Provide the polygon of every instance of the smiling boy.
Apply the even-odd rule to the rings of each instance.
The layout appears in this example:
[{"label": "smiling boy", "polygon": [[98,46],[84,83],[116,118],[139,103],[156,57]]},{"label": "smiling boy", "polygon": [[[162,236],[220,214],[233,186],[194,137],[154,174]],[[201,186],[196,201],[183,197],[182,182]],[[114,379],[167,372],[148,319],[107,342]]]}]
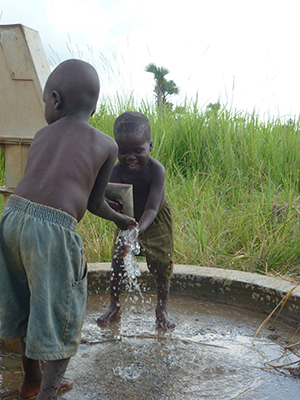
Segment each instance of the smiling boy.
[{"label": "smiling boy", "polygon": [[[153,146],[151,138],[151,129],[149,120],[144,114],[137,112],[125,112],[116,119],[114,126],[114,136],[118,146],[118,161],[113,170],[110,182],[128,184],[133,184],[134,210],[134,217],[138,223],[139,241],[142,249],[139,255],[146,257],[147,264],[150,271],[156,279],[157,285],[157,297],[156,318],[158,326],[165,330],[175,328],[175,323],[168,318],[166,307],[169,295],[170,285],[173,269],[173,222],[170,208],[166,201],[165,188],[165,171],[163,166],[155,159],[149,156]],[[124,262],[121,251],[114,242],[112,253],[112,269],[110,285],[111,303],[107,312],[98,318],[99,325],[108,325],[111,320],[121,314],[120,301],[121,286],[124,275]]]}]

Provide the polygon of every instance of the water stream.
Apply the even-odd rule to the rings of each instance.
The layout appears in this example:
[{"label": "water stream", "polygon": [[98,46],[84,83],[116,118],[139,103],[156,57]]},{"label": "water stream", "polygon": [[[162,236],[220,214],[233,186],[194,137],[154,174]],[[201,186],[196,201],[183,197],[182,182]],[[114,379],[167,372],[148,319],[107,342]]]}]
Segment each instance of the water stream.
[{"label": "water stream", "polygon": [[138,280],[140,273],[139,267],[136,261],[135,255],[140,252],[140,246],[138,242],[138,228],[134,228],[126,231],[121,231],[116,243],[119,244],[127,249],[126,254],[124,258],[124,262],[126,285],[126,291],[133,292],[134,290],[138,291],[142,298],[142,295]]}]

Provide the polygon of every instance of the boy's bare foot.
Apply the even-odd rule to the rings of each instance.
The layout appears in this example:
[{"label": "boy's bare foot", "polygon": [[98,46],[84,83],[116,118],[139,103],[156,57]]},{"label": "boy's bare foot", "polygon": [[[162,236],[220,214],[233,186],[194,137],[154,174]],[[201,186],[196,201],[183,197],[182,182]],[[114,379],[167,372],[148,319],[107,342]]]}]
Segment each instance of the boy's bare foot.
[{"label": "boy's bare foot", "polygon": [[[38,395],[40,387],[40,382],[39,384],[37,383],[31,384],[27,382],[23,382],[23,383],[19,391],[19,397],[22,399],[29,399]],[[70,389],[73,385],[73,381],[63,380],[60,385],[59,390],[63,390]]]},{"label": "boy's bare foot", "polygon": [[41,382],[35,382],[31,383],[24,381],[23,382],[19,391],[19,397],[23,399],[28,399],[37,395],[39,391]]},{"label": "boy's bare foot", "polygon": [[110,322],[113,319],[117,318],[122,314],[122,310],[119,307],[111,305],[106,313],[100,316],[96,321],[99,326],[107,326]]},{"label": "boy's bare foot", "polygon": [[168,318],[167,312],[164,310],[157,308],[156,311],[156,318],[158,327],[162,328],[164,330],[174,329],[176,326],[176,324]]}]

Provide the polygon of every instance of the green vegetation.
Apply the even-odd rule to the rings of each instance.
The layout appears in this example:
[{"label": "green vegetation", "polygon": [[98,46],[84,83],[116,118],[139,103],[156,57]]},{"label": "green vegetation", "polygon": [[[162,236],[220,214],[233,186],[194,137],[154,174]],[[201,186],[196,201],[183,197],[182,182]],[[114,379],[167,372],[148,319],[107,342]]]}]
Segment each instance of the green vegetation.
[{"label": "green vegetation", "polygon": [[155,84],[154,93],[156,101],[156,105],[158,108],[166,106],[174,106],[168,100],[169,96],[180,93],[178,88],[173,80],[168,80],[164,77],[169,74],[169,70],[163,67],[157,67],[153,62],[147,66],[145,70],[154,74]]},{"label": "green vegetation", "polygon": [[[166,187],[168,200],[172,207],[175,219],[175,262],[179,263],[236,269],[245,271],[280,274],[294,277],[299,275],[300,253],[299,241],[300,227],[299,177],[300,157],[300,128],[298,123],[282,125],[279,119],[263,124],[257,116],[240,113],[232,113],[224,109],[217,110],[210,108],[201,113],[197,104],[183,106],[177,114],[166,108],[157,113],[144,103],[138,110],[148,115],[151,122],[154,146],[152,154],[165,166],[167,173]],[[91,245],[96,241],[88,240],[90,247],[94,249],[93,260],[110,260],[109,250],[112,235],[103,227],[108,223],[99,220],[92,223],[88,220],[95,232],[97,223],[99,234],[98,248]],[[115,110],[102,106],[102,110],[93,118],[92,123],[112,136],[113,122],[118,114],[128,109],[135,109],[130,100],[126,105],[118,105]],[[113,228],[109,222],[109,229]]]},{"label": "green vegetation", "polygon": [[[278,119],[264,123],[259,120],[257,116],[243,113],[233,113],[225,109],[199,111],[197,104],[182,106],[176,113],[165,107],[161,112],[157,112],[144,102],[138,109],[131,98],[127,103],[121,101],[115,105],[102,104],[99,111],[91,120],[92,125],[112,136],[114,119],[125,110],[137,110],[147,114],[151,122],[154,147],[151,155],[156,158],[165,166],[167,174],[166,186],[167,198],[174,212],[175,226],[175,263],[194,264],[211,267],[238,269],[244,271],[284,275],[293,278],[300,276],[300,223],[299,178],[300,156],[300,129],[299,122],[283,124]],[[100,219],[87,212],[77,230],[83,237],[88,262],[110,261],[110,250],[114,227],[112,223]]]}]

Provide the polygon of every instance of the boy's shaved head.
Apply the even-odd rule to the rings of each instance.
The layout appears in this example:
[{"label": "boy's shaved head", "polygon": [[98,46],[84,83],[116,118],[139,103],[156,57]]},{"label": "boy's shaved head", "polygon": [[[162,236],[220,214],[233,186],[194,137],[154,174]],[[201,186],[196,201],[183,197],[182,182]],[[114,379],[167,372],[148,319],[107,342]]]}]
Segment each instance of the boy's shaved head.
[{"label": "boy's shaved head", "polygon": [[151,129],[150,122],[147,116],[139,112],[128,111],[122,114],[117,118],[114,124],[114,135],[116,136],[124,134],[125,135],[129,133],[139,134],[143,134],[146,140],[151,141]]},{"label": "boy's shaved head", "polygon": [[92,112],[95,110],[100,90],[100,84],[97,72],[93,66],[86,62],[76,59],[71,59],[63,62],[56,67],[50,75],[46,83],[45,90],[56,91],[60,94],[62,101],[63,107],[69,110],[76,109],[81,109]]}]

